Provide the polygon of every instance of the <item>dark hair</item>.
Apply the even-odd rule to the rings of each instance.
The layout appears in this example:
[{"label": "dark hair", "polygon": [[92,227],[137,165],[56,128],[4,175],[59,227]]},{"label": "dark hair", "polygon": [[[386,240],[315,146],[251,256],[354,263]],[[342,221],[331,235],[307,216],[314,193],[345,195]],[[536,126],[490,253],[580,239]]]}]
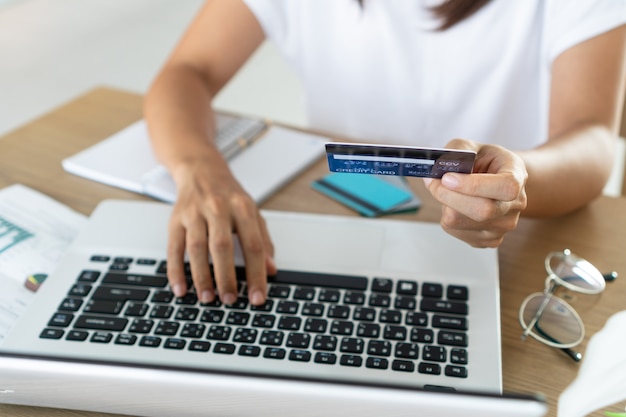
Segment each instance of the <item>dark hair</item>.
[{"label": "dark hair", "polygon": [[[448,29],[476,12],[489,2],[491,0],[446,0],[439,5],[430,8],[434,15],[441,20],[441,24],[438,29],[442,31]],[[363,7],[365,0],[358,0],[360,6]]]}]

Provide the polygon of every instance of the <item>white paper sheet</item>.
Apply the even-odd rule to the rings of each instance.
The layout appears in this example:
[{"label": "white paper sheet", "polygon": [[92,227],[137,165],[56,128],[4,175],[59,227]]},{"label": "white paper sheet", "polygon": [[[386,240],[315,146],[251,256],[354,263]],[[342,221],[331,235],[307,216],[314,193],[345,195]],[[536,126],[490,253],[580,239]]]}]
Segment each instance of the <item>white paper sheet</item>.
[{"label": "white paper sheet", "polygon": [[68,246],[81,229],[86,220],[86,216],[76,212],[45,195],[27,187],[18,184],[0,190],[0,345],[15,322],[30,303],[35,293],[25,287],[26,279],[35,274],[47,275],[52,271]]},{"label": "white paper sheet", "polygon": [[560,396],[558,406],[558,417],[582,417],[598,409],[622,402],[626,402],[626,310],[615,314],[608,320],[603,328],[590,339],[586,352],[577,377]]}]

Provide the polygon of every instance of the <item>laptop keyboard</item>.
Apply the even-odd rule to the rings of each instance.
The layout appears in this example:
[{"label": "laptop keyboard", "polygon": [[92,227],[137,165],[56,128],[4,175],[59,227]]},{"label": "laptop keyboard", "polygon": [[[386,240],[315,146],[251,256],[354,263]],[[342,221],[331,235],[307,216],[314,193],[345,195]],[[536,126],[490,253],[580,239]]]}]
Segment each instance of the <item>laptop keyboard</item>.
[{"label": "laptop keyboard", "polygon": [[233,305],[225,305],[218,301],[206,304],[200,303],[192,290],[183,298],[174,297],[167,283],[165,261],[96,255],[91,257],[91,266],[83,271],[40,335],[47,339],[135,346],[150,349],[188,350],[215,354],[257,357],[261,360],[306,362],[323,366],[365,367],[396,372],[413,372],[459,378],[468,378],[468,287],[462,286],[375,277],[340,275],[281,270],[274,276],[268,278],[268,300],[263,306],[250,306],[246,297],[245,269],[238,266],[239,297]]}]

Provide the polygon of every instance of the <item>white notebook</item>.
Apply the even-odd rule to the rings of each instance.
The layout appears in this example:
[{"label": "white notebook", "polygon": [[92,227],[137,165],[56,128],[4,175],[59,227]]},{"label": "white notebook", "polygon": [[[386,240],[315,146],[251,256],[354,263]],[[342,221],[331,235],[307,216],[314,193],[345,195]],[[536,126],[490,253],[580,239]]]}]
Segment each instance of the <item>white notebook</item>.
[{"label": "white notebook", "polygon": [[[217,114],[217,133],[216,140],[234,175],[244,188],[257,203],[261,203],[297,174],[324,155],[324,144],[329,138],[265,123],[263,120],[249,117]],[[166,202],[173,202],[176,198],[176,187],[168,172],[156,159],[151,148],[146,124],[144,120],[140,120],[106,139],[62,161],[63,168],[70,173],[120,188],[147,195]]]}]

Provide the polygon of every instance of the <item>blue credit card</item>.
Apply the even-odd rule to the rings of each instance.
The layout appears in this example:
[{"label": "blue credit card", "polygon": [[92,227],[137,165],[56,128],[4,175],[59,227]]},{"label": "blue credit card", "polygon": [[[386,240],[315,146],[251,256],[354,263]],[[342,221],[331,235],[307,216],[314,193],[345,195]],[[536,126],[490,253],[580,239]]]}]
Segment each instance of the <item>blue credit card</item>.
[{"label": "blue credit card", "polygon": [[472,172],[476,155],[474,151],[437,148],[411,147],[403,146],[329,142],[325,144],[329,169],[332,172],[378,175],[405,176],[433,178],[441,178],[446,172],[468,173]]}]

